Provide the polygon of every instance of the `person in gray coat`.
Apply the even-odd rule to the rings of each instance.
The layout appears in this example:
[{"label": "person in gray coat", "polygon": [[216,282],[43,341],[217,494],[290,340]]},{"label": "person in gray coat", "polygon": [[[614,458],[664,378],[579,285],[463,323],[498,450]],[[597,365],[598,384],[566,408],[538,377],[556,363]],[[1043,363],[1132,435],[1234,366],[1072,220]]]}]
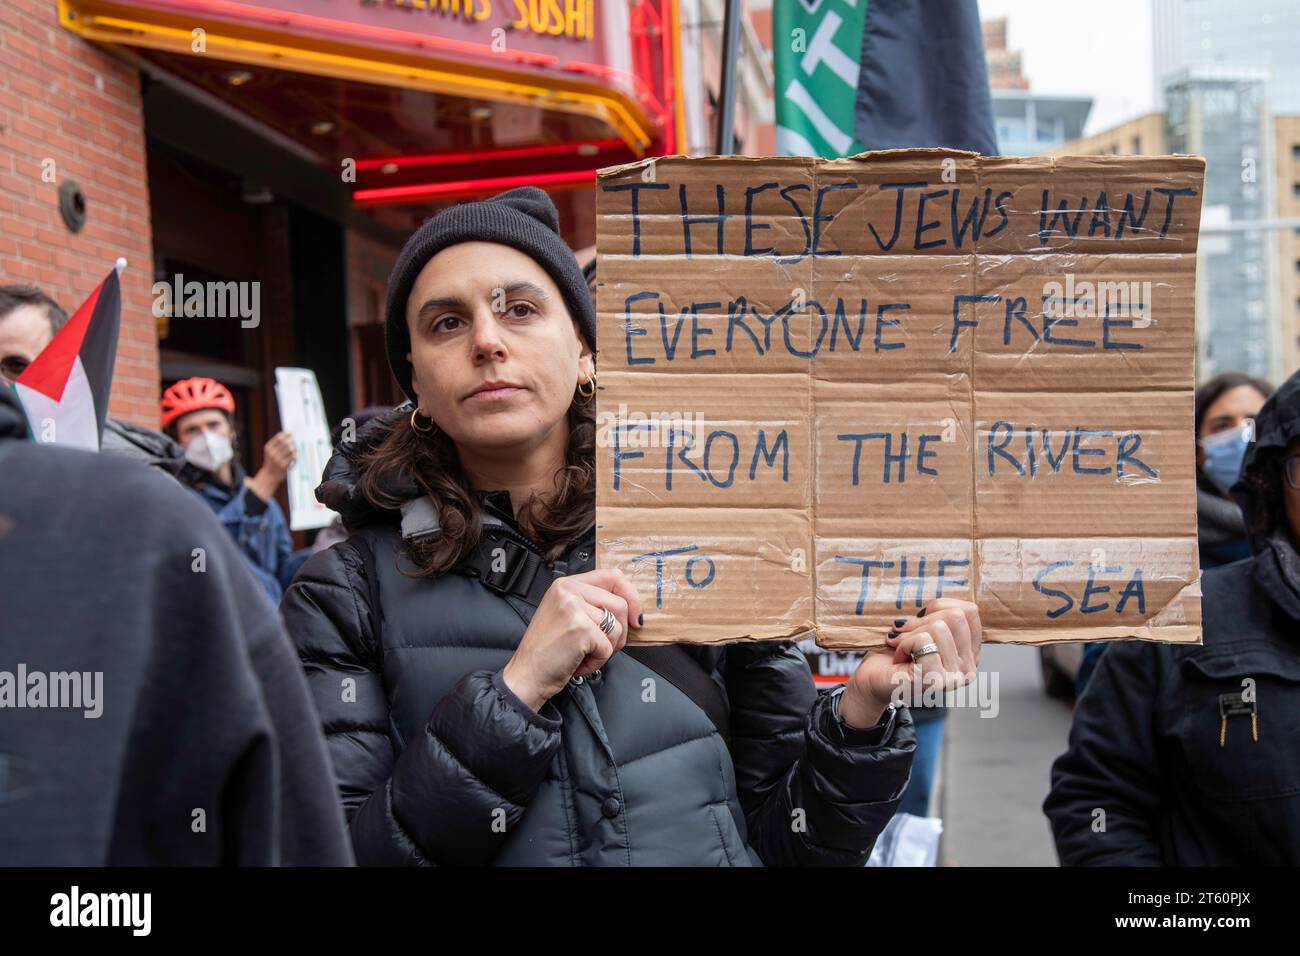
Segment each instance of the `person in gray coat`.
[{"label": "person in gray coat", "polygon": [[938,673],[953,687],[974,677],[980,646],[979,612],[968,602],[941,600],[900,625],[889,652],[869,654],[841,691],[819,697],[803,657],[790,642],[652,648],[624,646],[644,621],[641,598],[620,570],[595,570],[595,312],[578,263],[559,235],[557,211],[542,191],[523,189],[439,213],[410,237],[390,278],[387,319],[390,366],[412,403],[372,422],[328,465],[318,498],[342,514],[351,537],[308,560],[281,602],[286,625],[297,644],[325,730],[358,863],[385,865],[863,865],[907,784],[915,737],[909,714],[889,701],[899,683]]}]

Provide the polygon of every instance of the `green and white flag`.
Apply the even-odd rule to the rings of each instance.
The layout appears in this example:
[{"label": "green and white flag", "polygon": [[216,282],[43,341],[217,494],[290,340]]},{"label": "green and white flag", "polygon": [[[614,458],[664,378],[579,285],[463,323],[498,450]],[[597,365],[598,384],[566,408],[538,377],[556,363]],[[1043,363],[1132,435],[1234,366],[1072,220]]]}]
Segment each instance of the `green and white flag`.
[{"label": "green and white flag", "polygon": [[868,0],[779,0],[774,4],[773,39],[777,151],[783,155],[819,156],[829,158],[852,155],[862,150],[854,131],[864,24]]},{"label": "green and white flag", "polygon": [[774,7],[773,40],[778,151],[783,154],[835,158],[871,149],[943,147],[995,155],[997,148],[977,0],[778,0]]}]

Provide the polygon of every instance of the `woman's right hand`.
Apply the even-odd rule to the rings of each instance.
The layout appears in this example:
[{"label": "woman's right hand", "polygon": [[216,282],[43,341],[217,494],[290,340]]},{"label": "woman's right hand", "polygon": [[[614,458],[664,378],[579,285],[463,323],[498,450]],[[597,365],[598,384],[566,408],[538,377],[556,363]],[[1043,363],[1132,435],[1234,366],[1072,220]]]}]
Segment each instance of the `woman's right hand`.
[{"label": "woman's right hand", "polygon": [[[630,626],[640,628],[642,620],[642,605],[629,579],[620,569],[603,569],[557,578],[547,590],[513,656],[502,671],[503,679],[512,692],[536,711],[562,690],[572,677],[585,677],[599,668],[626,643]],[[598,626],[607,608],[615,616],[618,625],[612,636],[606,636]]]}]

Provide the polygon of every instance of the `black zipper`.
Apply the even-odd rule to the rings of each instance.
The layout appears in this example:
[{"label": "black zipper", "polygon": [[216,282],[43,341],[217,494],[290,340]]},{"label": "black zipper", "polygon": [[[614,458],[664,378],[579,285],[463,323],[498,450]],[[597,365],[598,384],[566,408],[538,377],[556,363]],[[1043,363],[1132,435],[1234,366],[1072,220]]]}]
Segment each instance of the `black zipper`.
[{"label": "black zipper", "polygon": [[526,548],[539,557],[544,557],[544,554],[538,545],[537,545],[524,535],[503,522],[498,525],[485,526],[485,530],[490,538],[493,533],[500,533]]},{"label": "black zipper", "polygon": [[[520,544],[539,557],[545,556],[541,548],[530,539],[503,521],[502,523],[488,526],[484,529],[489,536],[493,533],[498,532]],[[585,546],[585,540],[588,535],[594,533],[595,520],[577,537],[578,544],[574,547]],[[583,551],[579,560],[586,560],[589,552]]]}]

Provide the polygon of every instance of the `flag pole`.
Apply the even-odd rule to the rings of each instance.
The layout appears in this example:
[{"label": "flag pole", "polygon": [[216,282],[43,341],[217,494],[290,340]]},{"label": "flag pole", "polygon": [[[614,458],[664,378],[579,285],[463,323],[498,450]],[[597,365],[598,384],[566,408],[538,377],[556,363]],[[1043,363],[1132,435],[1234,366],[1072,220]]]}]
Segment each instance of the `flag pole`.
[{"label": "flag pole", "polygon": [[731,155],[735,148],[735,135],[734,126],[737,58],[740,34],[740,0],[724,0],[725,4],[721,73],[719,87],[717,111],[716,154],[721,155]]}]

